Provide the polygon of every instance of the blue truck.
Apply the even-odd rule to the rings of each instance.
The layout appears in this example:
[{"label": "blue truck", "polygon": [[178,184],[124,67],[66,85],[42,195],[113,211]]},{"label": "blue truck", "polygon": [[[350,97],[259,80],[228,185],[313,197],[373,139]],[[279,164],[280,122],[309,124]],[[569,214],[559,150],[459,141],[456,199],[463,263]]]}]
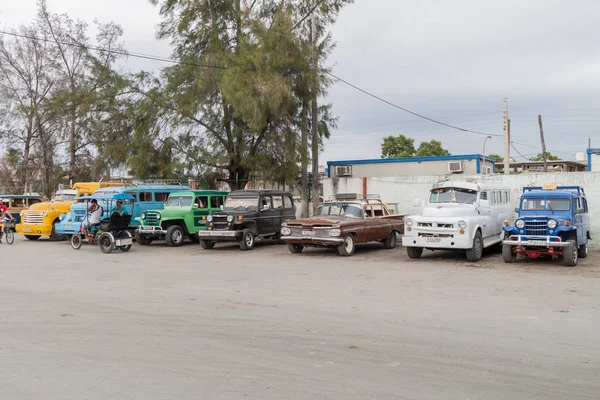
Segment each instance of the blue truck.
[{"label": "blue truck", "polygon": [[588,244],[591,239],[591,231],[587,199],[583,188],[579,186],[558,186],[554,184],[546,184],[542,186],[524,187],[517,210],[518,216],[513,226],[506,221],[503,229],[505,233],[502,252],[504,261],[509,264],[516,261],[518,255],[530,258],[537,258],[541,256],[549,256],[553,259],[563,258],[564,266],[576,266],[579,258],[586,258],[588,254]]}]

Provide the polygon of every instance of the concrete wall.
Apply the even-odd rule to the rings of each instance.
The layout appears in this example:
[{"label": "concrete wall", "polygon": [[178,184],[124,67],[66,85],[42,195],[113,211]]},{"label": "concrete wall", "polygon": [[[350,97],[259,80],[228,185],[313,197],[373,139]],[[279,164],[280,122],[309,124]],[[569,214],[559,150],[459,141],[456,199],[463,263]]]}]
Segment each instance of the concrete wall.
[{"label": "concrete wall", "polygon": [[600,155],[596,154],[591,154],[590,156],[591,160],[592,170],[594,172],[600,172]]},{"label": "concrete wall", "polygon": [[[513,204],[516,208],[523,186],[531,185],[541,185],[545,183],[554,183],[558,185],[578,185],[583,187],[586,192],[592,225],[592,236],[595,240],[589,245],[593,249],[600,249],[600,172],[571,172],[567,173],[550,173],[507,175],[469,176],[486,182],[505,183],[511,187]],[[403,214],[419,214],[427,199],[433,183],[444,180],[446,176],[421,176],[407,177],[398,176],[392,177],[366,178],[367,194],[379,194],[384,201],[400,201],[400,209]],[[363,178],[330,178],[323,181],[324,199],[336,193],[363,193]],[[459,180],[467,178],[467,176],[454,177]]]},{"label": "concrete wall", "polygon": [[[397,176],[437,175],[448,174],[448,160],[440,161],[414,162],[403,162],[352,164],[352,177],[359,177]],[[462,161],[464,172],[455,175],[472,175],[477,174],[477,161],[474,159],[470,160],[455,160]],[[493,170],[493,162],[481,162],[481,167],[483,172],[484,164]],[[331,167],[331,177],[335,177],[335,166]]]}]

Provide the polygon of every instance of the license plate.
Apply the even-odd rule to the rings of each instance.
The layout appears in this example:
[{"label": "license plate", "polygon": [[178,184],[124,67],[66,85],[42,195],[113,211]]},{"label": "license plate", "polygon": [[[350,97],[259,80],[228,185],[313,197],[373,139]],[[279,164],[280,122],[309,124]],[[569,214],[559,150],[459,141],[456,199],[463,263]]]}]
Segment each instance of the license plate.
[{"label": "license plate", "polygon": [[115,245],[117,246],[121,246],[132,245],[132,238],[126,238],[122,239],[119,239],[115,240]]},{"label": "license plate", "polygon": [[428,237],[427,239],[427,243],[428,242],[438,243],[441,242],[441,238],[437,237]]},{"label": "license plate", "polygon": [[72,225],[70,224],[66,224],[65,227],[65,229],[72,229]]},{"label": "license plate", "polygon": [[24,232],[31,232],[31,229],[30,228],[26,228],[25,227]]},{"label": "license plate", "polygon": [[310,230],[303,230],[302,233],[303,236],[314,236],[314,231]]},{"label": "license plate", "polygon": [[547,242],[545,241],[537,240],[533,240],[528,242],[528,245],[535,246],[547,246]]},{"label": "license plate", "polygon": [[235,236],[236,231],[212,231],[204,230],[206,231],[199,232],[199,236]]}]

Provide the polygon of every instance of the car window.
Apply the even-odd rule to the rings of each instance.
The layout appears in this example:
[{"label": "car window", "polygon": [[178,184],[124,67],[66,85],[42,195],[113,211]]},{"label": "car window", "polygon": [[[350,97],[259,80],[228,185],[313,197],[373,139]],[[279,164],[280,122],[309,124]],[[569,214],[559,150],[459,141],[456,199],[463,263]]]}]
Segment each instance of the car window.
[{"label": "car window", "polygon": [[26,199],[12,199],[13,207],[23,207],[25,202],[23,201]]},{"label": "car window", "polygon": [[224,198],[221,196],[211,196],[210,199],[211,204],[210,205],[211,208],[220,208],[223,204],[224,206]]},{"label": "car window", "polygon": [[386,215],[382,206],[380,205],[373,205],[372,208],[374,217],[380,217]]},{"label": "car window", "polygon": [[208,196],[197,196],[195,200],[195,202],[198,206],[198,208],[205,209],[203,208],[208,208],[209,203],[208,202]]},{"label": "car window", "polygon": [[139,201],[142,202],[151,202],[152,200],[152,193],[150,192],[143,192],[139,193]]},{"label": "car window", "polygon": [[284,207],[287,209],[292,209],[293,207],[293,202],[291,197],[287,196],[283,196],[284,203]]},{"label": "car window", "polygon": [[367,217],[372,217],[373,215],[371,206],[365,206],[364,209],[364,213],[366,216]]},{"label": "car window", "polygon": [[488,197],[487,192],[481,192],[480,196],[480,200],[488,200]]},{"label": "car window", "polygon": [[272,196],[273,206],[274,209],[282,209],[283,207],[283,197],[281,196]]},{"label": "car window", "polygon": [[135,200],[138,200],[137,193],[135,192],[127,192],[127,194],[133,196]]},{"label": "car window", "polygon": [[29,199],[28,204],[30,205],[42,202],[42,200],[40,199]]},{"label": "car window", "polygon": [[156,192],[155,195],[155,201],[158,202],[166,202],[167,198],[168,198],[169,194],[168,192]]},{"label": "car window", "polygon": [[587,213],[588,211],[587,199],[583,198],[583,202],[584,212]]},{"label": "car window", "polygon": [[269,205],[269,209],[272,208],[271,197],[268,197],[266,196],[261,198],[261,210],[265,208],[265,206]]}]

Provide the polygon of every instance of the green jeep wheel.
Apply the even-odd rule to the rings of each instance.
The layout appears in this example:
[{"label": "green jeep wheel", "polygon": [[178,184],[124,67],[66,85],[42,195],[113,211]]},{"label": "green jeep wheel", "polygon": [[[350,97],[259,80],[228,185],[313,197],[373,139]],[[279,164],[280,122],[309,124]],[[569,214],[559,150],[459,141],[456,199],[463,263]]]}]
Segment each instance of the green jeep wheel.
[{"label": "green jeep wheel", "polygon": [[183,245],[185,235],[183,229],[178,225],[173,225],[168,228],[165,237],[167,246],[178,247]]}]

